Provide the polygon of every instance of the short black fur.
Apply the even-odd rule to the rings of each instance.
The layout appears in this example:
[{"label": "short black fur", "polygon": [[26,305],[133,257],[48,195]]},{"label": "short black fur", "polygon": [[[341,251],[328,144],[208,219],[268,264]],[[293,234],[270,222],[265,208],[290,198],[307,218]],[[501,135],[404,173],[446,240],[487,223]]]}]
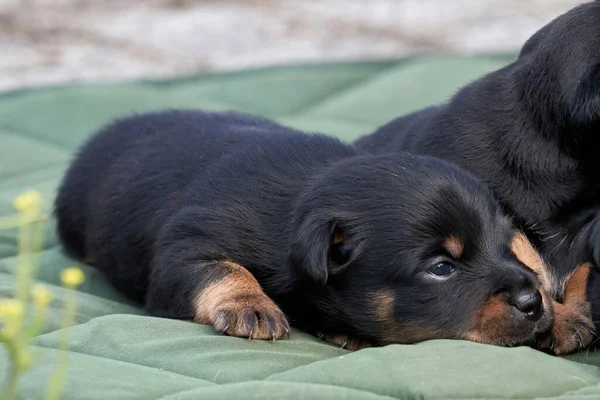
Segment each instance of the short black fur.
[{"label": "short black fur", "polygon": [[[117,288],[145,306],[152,314],[171,318],[198,319],[198,295],[234,272],[243,278],[243,266],[296,325],[313,333],[342,334],[379,344],[416,341],[431,338],[463,338],[474,328],[483,303],[493,295],[508,303],[501,327],[489,326],[491,342],[508,346],[532,341],[537,334],[550,328],[551,310],[546,309],[534,319],[518,310],[514,302],[524,293],[537,293],[539,282],[534,274],[516,259],[509,248],[514,229],[489,190],[468,173],[441,160],[402,153],[386,155],[361,155],[351,146],[324,135],[302,133],[260,118],[232,112],[215,113],[184,110],[150,113],[119,120],[101,130],[84,145],[65,176],[56,201],[59,236],[70,253],[99,267]],[[440,260],[451,263],[457,269],[447,280],[434,277],[427,271]],[[449,238],[458,239],[463,247],[460,256],[450,256],[442,243]],[[220,326],[225,331],[231,328],[229,320]]]}]

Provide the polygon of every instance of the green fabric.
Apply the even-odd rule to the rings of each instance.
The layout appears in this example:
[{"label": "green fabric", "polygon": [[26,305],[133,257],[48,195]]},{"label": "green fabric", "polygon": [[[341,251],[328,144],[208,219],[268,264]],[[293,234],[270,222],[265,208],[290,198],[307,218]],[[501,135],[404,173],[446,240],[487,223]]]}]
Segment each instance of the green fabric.
[{"label": "green fabric", "polygon": [[[70,370],[65,397],[69,399],[242,399],[253,398],[326,399],[600,399],[600,353],[583,353],[566,358],[551,357],[528,348],[503,348],[460,341],[431,341],[415,345],[396,345],[350,353],[294,330],[290,341],[262,342],[216,335],[210,327],[185,322],[151,318],[114,291],[94,269],[82,265],[87,277],[78,294],[77,326],[70,328]],[[12,92],[0,95],[0,215],[13,213],[12,198],[31,187],[41,191],[49,207],[64,169],[77,146],[91,133],[112,118],[135,111],[180,107],[240,110],[268,117],[304,130],[330,132],[350,141],[403,113],[444,100],[465,83],[512,60],[507,56],[466,58],[442,57],[332,65],[292,66],[203,76],[172,81],[70,86]],[[42,355],[35,367],[25,375],[19,390],[24,399],[41,398],[56,357],[62,290],[58,285],[59,270],[74,263],[61,253],[52,225],[47,231],[39,279],[52,285],[55,296],[47,329],[34,343]],[[15,286],[10,270],[16,253],[16,231],[4,231],[0,233],[0,296],[11,295]],[[0,373],[6,374],[6,355],[0,352]]]}]

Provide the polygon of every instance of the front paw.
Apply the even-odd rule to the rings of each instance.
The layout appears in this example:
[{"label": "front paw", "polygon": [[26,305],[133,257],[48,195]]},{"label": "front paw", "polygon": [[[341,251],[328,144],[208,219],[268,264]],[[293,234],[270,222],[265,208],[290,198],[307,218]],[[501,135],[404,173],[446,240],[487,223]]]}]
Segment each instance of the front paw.
[{"label": "front paw", "polygon": [[365,348],[372,347],[372,343],[364,339],[360,339],[341,334],[337,335],[331,335],[319,334],[318,337],[330,343],[349,350],[356,351]]},{"label": "front paw", "polygon": [[252,274],[240,265],[230,262],[219,262],[214,267],[230,272],[223,278],[201,288],[194,301],[195,316],[194,320],[199,323],[210,324],[218,331],[231,336],[244,337],[251,339],[270,339],[275,340],[289,335],[290,329],[288,321],[285,315],[270,297],[268,297]]},{"label": "front paw", "polygon": [[273,301],[264,294],[259,293],[236,297],[216,307],[212,314],[213,318],[212,324],[216,330],[225,334],[232,336],[243,337],[251,339],[276,340],[289,335],[290,327],[285,315]]},{"label": "front paw", "polygon": [[595,336],[594,325],[590,316],[590,307],[588,303],[580,302],[567,306],[559,303],[555,303],[554,308],[555,320],[550,333],[544,340],[539,343],[539,348],[550,352],[556,355],[563,355],[575,352],[585,348],[592,342]]}]

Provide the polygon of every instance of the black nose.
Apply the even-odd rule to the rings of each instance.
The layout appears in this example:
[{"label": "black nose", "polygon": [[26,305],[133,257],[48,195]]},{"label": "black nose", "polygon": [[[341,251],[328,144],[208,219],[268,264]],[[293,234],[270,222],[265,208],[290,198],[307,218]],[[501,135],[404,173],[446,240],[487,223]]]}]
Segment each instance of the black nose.
[{"label": "black nose", "polygon": [[512,301],[512,305],[520,311],[525,314],[528,319],[535,321],[539,320],[543,312],[542,297],[539,291],[523,291],[518,293],[513,297]]}]

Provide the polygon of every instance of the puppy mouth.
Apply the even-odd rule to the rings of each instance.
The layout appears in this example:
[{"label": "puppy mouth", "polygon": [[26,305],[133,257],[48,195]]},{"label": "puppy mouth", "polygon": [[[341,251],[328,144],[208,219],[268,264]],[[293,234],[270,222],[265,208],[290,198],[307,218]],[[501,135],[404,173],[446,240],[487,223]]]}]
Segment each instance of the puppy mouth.
[{"label": "puppy mouth", "polygon": [[538,313],[522,314],[514,317],[515,335],[511,341],[513,346],[525,345],[529,346],[534,345],[542,338],[547,337],[551,332],[555,318],[552,303],[549,297],[542,292],[542,305],[541,309]]},{"label": "puppy mouth", "polygon": [[534,314],[529,314],[521,312],[500,297],[492,297],[481,307],[473,325],[463,336],[464,339],[482,343],[509,347],[535,344],[539,338],[547,334],[551,330],[554,319],[552,305],[545,297],[540,311]]},{"label": "puppy mouth", "polygon": [[[552,310],[551,305],[544,302],[542,312],[540,317],[534,324],[533,329],[530,328],[528,334],[518,335],[514,338],[514,342],[510,345],[518,346],[519,345],[534,346],[541,340],[549,335],[551,331],[554,320],[554,316]],[[525,325],[529,325],[526,322]]]},{"label": "puppy mouth", "polygon": [[535,335],[547,333],[551,330],[554,319],[554,314],[552,310],[552,305],[546,296],[544,296],[542,306],[542,312],[540,318],[536,322],[534,330]]}]

